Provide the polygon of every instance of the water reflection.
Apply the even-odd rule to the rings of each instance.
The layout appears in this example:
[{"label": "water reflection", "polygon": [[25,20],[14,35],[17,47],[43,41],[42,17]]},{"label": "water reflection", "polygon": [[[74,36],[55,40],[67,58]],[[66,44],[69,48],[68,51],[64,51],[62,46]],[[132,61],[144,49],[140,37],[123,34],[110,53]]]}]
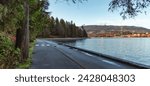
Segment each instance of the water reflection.
[{"label": "water reflection", "polygon": [[98,52],[110,55],[120,58],[126,59],[137,62],[147,65],[150,65],[150,51],[149,53],[150,47],[150,38],[93,38],[89,39],[79,40],[68,42],[69,41],[64,42],[73,46],[82,48],[95,51]]}]

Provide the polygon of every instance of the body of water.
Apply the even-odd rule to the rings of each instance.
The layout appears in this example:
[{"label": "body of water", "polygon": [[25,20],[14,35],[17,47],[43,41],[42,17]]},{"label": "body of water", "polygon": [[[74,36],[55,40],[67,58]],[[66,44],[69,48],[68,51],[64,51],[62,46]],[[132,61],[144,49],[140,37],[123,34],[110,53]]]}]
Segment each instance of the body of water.
[{"label": "body of water", "polygon": [[80,40],[72,42],[67,42],[67,44],[77,47],[82,48],[89,50],[90,50],[101,53],[113,56],[124,59],[130,60],[135,62],[140,63],[147,65],[149,65],[150,67],[150,38],[92,38],[88,39]]}]

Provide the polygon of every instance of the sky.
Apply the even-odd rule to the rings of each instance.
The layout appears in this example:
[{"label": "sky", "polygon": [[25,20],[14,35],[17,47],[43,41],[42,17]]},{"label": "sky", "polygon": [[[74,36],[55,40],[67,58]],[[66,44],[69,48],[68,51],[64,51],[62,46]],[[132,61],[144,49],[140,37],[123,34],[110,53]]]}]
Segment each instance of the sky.
[{"label": "sky", "polygon": [[143,14],[140,14],[134,18],[130,19],[123,20],[123,18],[119,15],[119,11],[117,10],[116,10],[113,12],[108,11],[109,5],[109,4],[111,0],[91,0],[85,1],[87,2],[73,4],[72,2],[66,2],[63,0],[49,0],[50,4],[48,11],[52,12],[51,15],[51,16],[58,17],[59,19],[63,18],[65,20],[70,21],[72,20],[77,26],[86,25],[117,25],[136,26],[145,27],[149,29],[150,29],[150,23],[149,25],[150,17],[150,10],[147,9],[147,13],[146,16],[143,12]]}]

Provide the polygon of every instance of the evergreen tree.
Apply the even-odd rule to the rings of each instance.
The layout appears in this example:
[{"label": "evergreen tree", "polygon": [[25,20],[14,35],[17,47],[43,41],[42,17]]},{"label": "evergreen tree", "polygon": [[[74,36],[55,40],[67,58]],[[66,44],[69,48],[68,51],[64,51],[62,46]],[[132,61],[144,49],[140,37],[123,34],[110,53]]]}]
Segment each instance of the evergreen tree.
[{"label": "evergreen tree", "polygon": [[55,35],[60,36],[60,26],[59,19],[57,17],[55,21],[56,22],[55,29]]},{"label": "evergreen tree", "polygon": [[62,33],[62,37],[66,37],[66,33],[67,33],[66,29],[66,25],[64,20],[62,18],[60,21]]},{"label": "evergreen tree", "polygon": [[84,26],[81,26],[83,33],[83,37],[88,37],[86,30],[85,31]]},{"label": "evergreen tree", "polygon": [[51,35],[54,35],[55,31],[55,20],[53,16],[51,16],[50,19],[50,31]]}]

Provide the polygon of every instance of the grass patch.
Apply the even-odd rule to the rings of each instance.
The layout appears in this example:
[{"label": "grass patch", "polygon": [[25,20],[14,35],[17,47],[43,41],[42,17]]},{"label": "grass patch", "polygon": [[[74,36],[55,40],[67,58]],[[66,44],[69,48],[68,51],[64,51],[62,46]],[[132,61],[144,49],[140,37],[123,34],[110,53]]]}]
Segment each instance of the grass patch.
[{"label": "grass patch", "polygon": [[31,58],[29,58],[23,63],[18,64],[17,69],[28,69],[30,67],[31,63]]},{"label": "grass patch", "polygon": [[32,63],[32,55],[34,47],[35,41],[31,43],[30,44],[29,53],[29,57],[25,62],[18,64],[17,68],[20,69],[29,69]]}]

